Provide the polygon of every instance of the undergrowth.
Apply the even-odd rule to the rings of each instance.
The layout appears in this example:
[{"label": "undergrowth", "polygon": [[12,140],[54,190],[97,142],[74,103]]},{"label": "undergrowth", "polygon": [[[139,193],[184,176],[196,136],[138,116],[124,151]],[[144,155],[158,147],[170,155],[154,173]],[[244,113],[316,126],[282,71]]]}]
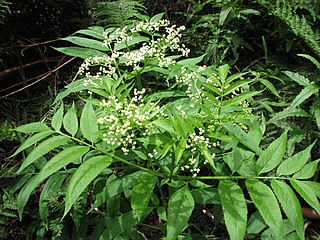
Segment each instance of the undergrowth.
[{"label": "undergrowth", "polygon": [[[256,41],[245,41],[240,28],[254,29],[252,18],[265,17],[255,4],[246,5],[243,1],[186,1],[180,6],[192,6],[187,15],[186,27],[172,23],[161,14],[150,17],[144,14],[146,10],[140,1],[92,2],[96,21],[99,25],[80,30],[63,40],[73,46],[55,48],[60,52],[83,60],[76,79],[55,97],[52,113],[41,120],[14,128],[22,142],[10,159],[16,162],[0,172],[7,178],[15,181],[4,186],[1,208],[0,229],[6,237],[6,219],[32,220],[24,231],[27,238],[34,239],[265,239],[306,239],[304,208],[320,213],[318,164],[320,159],[317,150],[320,125],[319,74],[320,62],[309,54],[300,54],[296,57],[305,60],[313,66],[313,74],[305,75],[299,70],[276,68],[270,57],[267,38],[261,37],[262,57],[243,70],[237,69],[237,59],[241,59],[243,48],[252,53],[257,46],[250,46]],[[313,29],[317,21],[316,8],[309,10],[302,4],[297,7],[283,1],[255,1],[290,27],[289,31],[306,43],[314,54],[318,54],[317,35]],[[203,40],[196,35],[203,32],[207,33]],[[281,51],[290,51],[291,45]],[[299,9],[308,10],[300,15]],[[131,6],[127,13],[124,6]],[[24,160],[17,164],[16,158]],[[110,15],[112,9],[116,14]]]}]

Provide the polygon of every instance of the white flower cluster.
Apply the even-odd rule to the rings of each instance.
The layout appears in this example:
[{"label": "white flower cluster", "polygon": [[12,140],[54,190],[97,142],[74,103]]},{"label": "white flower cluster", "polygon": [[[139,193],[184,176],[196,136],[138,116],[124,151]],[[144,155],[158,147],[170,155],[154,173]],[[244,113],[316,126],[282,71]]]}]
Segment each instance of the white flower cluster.
[{"label": "white flower cluster", "polygon": [[152,153],[148,153],[149,158],[154,158],[158,153],[156,149],[153,149]]},{"label": "white flower cluster", "polygon": [[150,127],[149,123],[154,112],[158,112],[155,117],[160,117],[161,115],[160,107],[153,102],[147,103],[144,102],[143,95],[145,92],[145,88],[140,91],[134,88],[133,96],[130,102],[126,101],[121,102],[117,97],[111,96],[107,99],[103,99],[100,103],[102,110],[101,116],[97,121],[103,134],[103,141],[108,144],[112,145],[113,149],[122,146],[122,150],[125,155],[132,149],[136,149],[137,143],[135,140],[136,135],[144,134],[148,133]]},{"label": "white flower cluster", "polygon": [[[137,25],[129,29],[128,27],[119,28],[112,32],[106,30],[103,34],[104,38],[105,38],[102,45],[111,50],[110,55],[92,57],[85,60],[78,71],[87,77],[85,85],[91,84],[96,88],[102,74],[112,77],[118,67],[120,60],[127,66],[132,68],[126,70],[140,71],[146,59],[154,58],[158,60],[158,67],[168,67],[176,62],[165,54],[169,51],[174,52],[180,52],[183,56],[187,56],[190,51],[185,45],[180,44],[181,38],[181,31],[185,30],[185,26],[178,27],[175,25],[170,26],[170,22],[167,20],[161,20],[157,22],[141,22]],[[140,34],[144,35],[148,34],[152,36],[152,39],[141,44],[141,48],[134,50],[112,50],[118,44],[123,43],[127,44],[136,37],[141,37]],[[94,75],[90,73],[90,66],[100,66],[99,72]],[[161,35],[158,33],[159,31],[164,33]]]},{"label": "white flower cluster", "polygon": [[[194,132],[195,133],[190,134],[188,139],[187,140],[187,144],[186,149],[190,149],[192,156],[188,160],[187,164],[181,167],[182,172],[183,171],[187,170],[191,172],[193,177],[196,177],[199,172],[200,172],[199,163],[198,159],[194,158],[194,156],[199,148],[198,145],[201,144],[205,144],[207,148],[211,149],[210,148],[219,146],[219,142],[210,143],[210,139],[203,136],[203,135],[205,131],[201,128],[197,129],[199,130],[198,134]],[[204,164],[207,164],[207,161],[205,159]],[[215,155],[211,156],[214,157],[214,156]]]},{"label": "white flower cluster", "polygon": [[190,157],[188,160],[188,164],[182,167],[181,168],[182,171],[189,170],[193,177],[196,177],[198,173],[199,173],[201,169],[197,167],[198,163],[197,159],[193,158],[195,157]]}]

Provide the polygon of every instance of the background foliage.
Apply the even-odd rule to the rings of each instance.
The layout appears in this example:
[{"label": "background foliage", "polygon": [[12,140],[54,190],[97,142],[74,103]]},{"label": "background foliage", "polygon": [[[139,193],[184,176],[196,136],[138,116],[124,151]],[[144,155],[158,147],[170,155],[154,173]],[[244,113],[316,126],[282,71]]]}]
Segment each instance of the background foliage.
[{"label": "background foliage", "polygon": [[[79,73],[72,67],[30,88],[15,93],[11,99],[2,99],[2,114],[0,156],[4,158],[1,165],[2,200],[0,229],[4,238],[45,238],[62,239],[69,237],[76,239],[89,236],[94,238],[137,239],[202,239],[219,238],[298,239],[319,237],[317,221],[309,220],[305,231],[302,223],[307,217],[302,208],[312,208],[319,213],[318,139],[320,126],[319,83],[320,70],[319,57],[319,4],[315,1],[300,1],[264,0],[250,1],[234,0],[226,1],[214,0],[200,1],[184,0],[175,2],[163,0],[151,1],[56,1],[23,4],[17,1],[13,5],[0,1],[0,16],[5,34],[1,36],[1,63],[4,70],[27,64],[29,60],[46,59],[61,53],[85,59],[111,50],[102,46],[104,28],[132,26],[142,20],[161,12],[174,24],[187,26],[180,39],[191,50],[190,59],[165,67],[158,67],[157,58],[138,64],[144,71],[132,71],[135,66],[128,66],[119,58],[119,78],[111,80],[107,77],[99,88],[82,86],[85,79],[75,80]],[[134,98],[134,88],[147,90],[140,99],[165,109],[163,115],[145,122],[156,127],[146,136],[139,136],[147,129],[135,126],[134,137],[138,144],[127,156],[121,148],[107,151],[110,147],[99,142],[103,139],[95,130],[110,127],[97,125],[93,119],[118,111],[103,108],[97,103],[115,94],[125,105]],[[24,80],[32,79],[31,74],[40,74],[39,70],[28,70],[0,79],[0,84],[6,89],[14,78],[20,85],[1,94],[8,95],[24,86]],[[183,76],[193,72],[200,79],[191,88],[195,95],[198,88],[204,88],[200,103],[191,108],[192,100],[185,93],[188,88]],[[195,155],[186,146],[190,144],[189,135],[203,133],[209,142],[219,144],[209,149],[197,142]],[[200,169],[199,175],[192,178],[193,174],[182,168],[191,156],[195,156],[195,170]],[[31,38],[41,36],[41,40],[55,42],[30,48],[20,42],[37,43]],[[56,98],[54,107],[50,107],[62,81],[74,81]],[[145,32],[127,48],[134,51],[149,35]],[[6,130],[23,122],[34,122],[42,118],[42,122],[19,127],[15,134]],[[39,106],[20,103],[35,95]],[[38,26],[30,31],[17,21],[20,20]],[[218,75],[212,86],[205,81],[206,77]],[[17,106],[21,106],[25,114],[16,118]],[[51,97],[45,106],[42,99],[49,91]],[[210,66],[203,72],[197,72],[203,64]],[[220,102],[221,108],[213,109],[208,106],[217,106],[216,97]],[[43,46],[58,47],[59,52]],[[98,61],[93,64],[105,66],[105,62]],[[7,157],[18,148],[14,158]],[[93,66],[91,70],[93,75],[99,70]],[[56,36],[66,38],[56,43]],[[246,99],[245,106],[237,103]],[[205,158],[209,165],[202,165]],[[78,33],[66,37],[78,29]],[[61,158],[68,159],[62,165]],[[52,13],[39,15],[48,10]],[[148,105],[142,112],[153,107]],[[23,217],[19,224],[18,214]],[[17,141],[23,142],[19,148]]]}]

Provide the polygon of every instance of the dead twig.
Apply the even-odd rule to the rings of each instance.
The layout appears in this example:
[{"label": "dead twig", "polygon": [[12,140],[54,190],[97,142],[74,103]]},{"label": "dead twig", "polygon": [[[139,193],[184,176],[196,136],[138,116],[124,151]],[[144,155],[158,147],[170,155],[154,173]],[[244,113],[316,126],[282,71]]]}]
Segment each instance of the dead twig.
[{"label": "dead twig", "polygon": [[15,72],[19,72],[21,69],[25,69],[24,70],[40,63],[46,63],[59,61],[61,58],[61,56],[57,57],[54,57],[46,60],[39,60],[29,63],[19,66],[8,69],[5,70],[0,72],[0,78],[6,77],[15,73]]},{"label": "dead twig", "polygon": [[5,95],[0,97],[0,99],[2,99],[17,93],[26,89],[41,81],[45,79],[53,73],[57,71],[61,68],[69,63],[75,59],[77,57],[72,57],[72,58],[60,65],[54,69],[50,71],[47,74],[33,82],[17,90]]}]

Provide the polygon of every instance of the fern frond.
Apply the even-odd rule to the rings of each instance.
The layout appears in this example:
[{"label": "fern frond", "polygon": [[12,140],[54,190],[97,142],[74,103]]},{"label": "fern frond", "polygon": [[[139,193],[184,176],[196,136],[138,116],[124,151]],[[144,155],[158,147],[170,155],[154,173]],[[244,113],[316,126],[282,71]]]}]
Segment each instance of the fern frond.
[{"label": "fern frond", "polygon": [[96,20],[98,25],[103,26],[112,26],[123,27],[129,24],[132,19],[137,18],[142,14],[146,13],[146,9],[143,4],[141,0],[118,0],[110,2],[102,1],[93,3],[92,6],[93,16]]},{"label": "fern frond", "polygon": [[[260,4],[267,8],[270,13],[277,17],[290,27],[293,33],[302,39],[313,51],[316,54],[320,57],[320,36],[312,30],[312,26],[307,20],[305,16],[297,14],[297,8],[304,8],[308,7],[301,4],[296,6],[289,2],[291,1],[281,0],[276,0],[276,2],[269,0],[257,0]],[[313,13],[310,14],[313,15]]]},{"label": "fern frond", "polygon": [[10,8],[11,2],[6,1],[4,0],[0,0],[0,24],[3,24],[4,22],[4,18],[5,20],[6,15],[10,13]]}]

